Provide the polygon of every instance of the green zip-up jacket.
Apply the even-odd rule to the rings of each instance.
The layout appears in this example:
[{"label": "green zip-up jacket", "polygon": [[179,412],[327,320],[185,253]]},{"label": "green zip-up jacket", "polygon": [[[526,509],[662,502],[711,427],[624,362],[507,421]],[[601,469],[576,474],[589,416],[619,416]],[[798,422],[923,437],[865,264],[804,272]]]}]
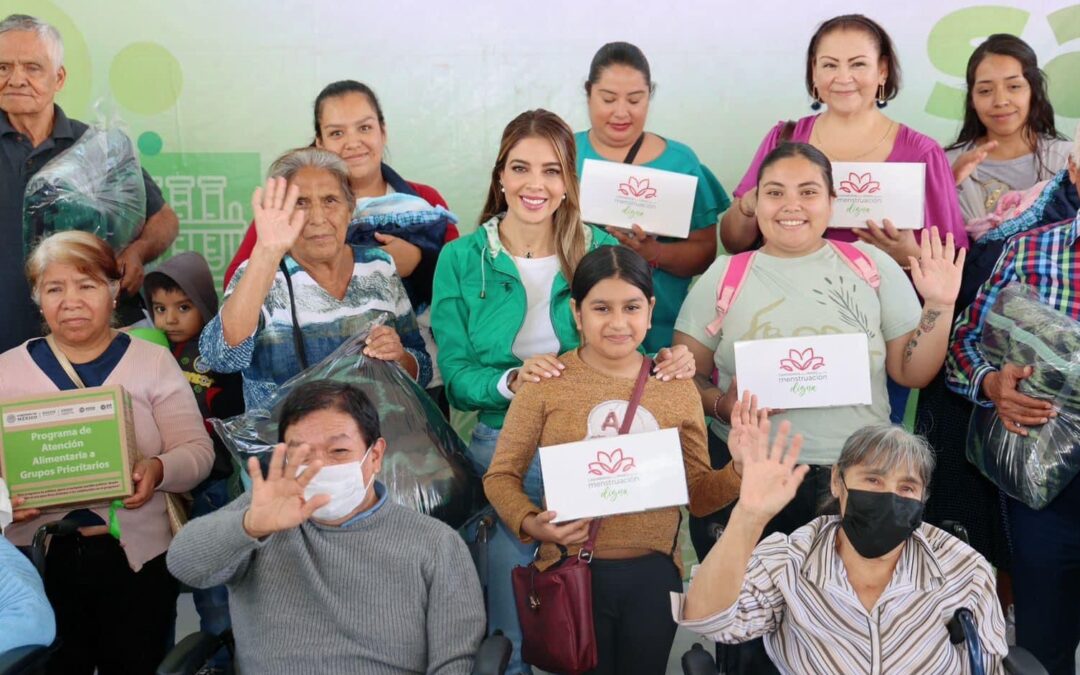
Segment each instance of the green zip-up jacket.
[{"label": "green zip-up jacket", "polygon": [[[449,243],[440,254],[435,272],[431,317],[432,328],[438,351],[437,360],[449,401],[454,408],[464,411],[479,411],[479,422],[499,430],[511,401],[499,391],[499,382],[509,369],[518,368],[523,364],[512,352],[512,345],[524,321],[527,307],[526,291],[512,258],[500,243],[497,217],[484,223],[472,234]],[[562,353],[578,346],[580,341],[571,312],[569,284],[560,269],[552,285],[551,319]],[[618,245],[618,241],[602,230],[586,225],[586,247],[589,251],[603,245]]]}]

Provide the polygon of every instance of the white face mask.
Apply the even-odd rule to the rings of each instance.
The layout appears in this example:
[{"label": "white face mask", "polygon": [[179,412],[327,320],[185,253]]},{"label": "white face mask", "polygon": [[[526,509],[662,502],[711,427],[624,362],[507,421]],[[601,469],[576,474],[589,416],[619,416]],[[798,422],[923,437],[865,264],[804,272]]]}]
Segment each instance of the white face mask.
[{"label": "white face mask", "polygon": [[[365,484],[361,468],[367,457],[366,453],[363,459],[347,463],[324,465],[305,488],[304,498],[311,501],[316,495],[325,494],[330,496],[330,502],[313,512],[313,518],[324,521],[338,520],[348,515],[362,503],[366,497],[369,488],[374,479],[374,475]],[[302,465],[298,468],[302,473],[308,465]]]}]

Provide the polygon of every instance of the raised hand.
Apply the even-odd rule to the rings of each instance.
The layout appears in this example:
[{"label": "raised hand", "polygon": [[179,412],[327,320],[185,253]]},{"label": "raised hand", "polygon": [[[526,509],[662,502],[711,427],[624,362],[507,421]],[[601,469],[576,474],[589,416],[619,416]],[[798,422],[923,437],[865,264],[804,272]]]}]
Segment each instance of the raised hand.
[{"label": "raised hand", "polygon": [[694,356],[686,345],[681,344],[661,349],[657,352],[653,370],[656,377],[664,381],[668,381],[672,379],[693,379],[696,373],[696,364]]},{"label": "raised hand", "polygon": [[990,141],[972,149],[960,155],[954,162],[952,166],[955,182],[958,186],[972,174],[979,164],[981,164],[998,145],[998,141]]},{"label": "raised hand", "polygon": [[943,305],[951,308],[955,302],[960,288],[966,250],[961,248],[957,253],[952,233],[947,234],[943,246],[937,227],[932,227],[929,232],[923,232],[920,255],[917,259],[913,256],[909,258],[913,284],[926,305]]},{"label": "raised hand", "polygon": [[304,500],[304,489],[322,467],[321,459],[312,462],[298,475],[298,467],[305,462],[310,453],[310,448],[307,444],[296,447],[290,454],[289,461],[285,461],[286,449],[284,444],[278,444],[273,451],[267,476],[263,477],[257,458],[249,458],[248,471],[252,481],[251,502],[243,518],[244,529],[252,538],[262,538],[276,532],[293,528],[308,520],[317,509],[329,503],[331,496],[323,494],[314,496],[311,500]]},{"label": "raised hand", "polygon": [[743,466],[740,493],[736,507],[762,525],[773,518],[794,498],[797,489],[809,469],[808,465],[798,465],[797,461],[802,445],[802,435],[797,433],[789,443],[790,422],[782,421],[771,447],[769,441],[770,423],[766,415],[756,414],[756,432],[747,428],[753,423],[748,410],[745,416],[740,411],[740,424],[746,422],[741,433],[749,442],[740,441]]},{"label": "raised hand", "polygon": [[295,185],[289,186],[283,177],[268,178],[264,187],[256,188],[252,198],[252,203],[257,234],[256,245],[280,258],[286,254],[299,237],[305,222],[305,212],[295,207],[299,196],[299,188]]},{"label": "raised hand", "polygon": [[[728,445],[736,473],[741,476],[743,472],[744,459],[753,447],[757,446],[761,441],[762,436],[761,425],[768,419],[769,411],[765,408],[758,408],[758,398],[748,390],[744,392],[742,400],[734,403],[730,415],[731,428],[728,439]],[[738,391],[733,380],[733,391]],[[764,438],[767,442],[767,432]]]}]

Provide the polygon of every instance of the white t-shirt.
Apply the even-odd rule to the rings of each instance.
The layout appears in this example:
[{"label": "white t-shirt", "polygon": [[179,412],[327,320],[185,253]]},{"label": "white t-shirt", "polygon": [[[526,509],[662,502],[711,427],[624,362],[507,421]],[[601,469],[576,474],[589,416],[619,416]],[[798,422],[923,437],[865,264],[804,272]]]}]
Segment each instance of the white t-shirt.
[{"label": "white t-shirt", "polygon": [[541,258],[531,258],[515,257],[514,261],[526,292],[527,308],[523,323],[514,340],[512,347],[512,353],[521,360],[545,353],[559,354],[560,344],[553,325],[550,311],[551,291],[555,277],[560,269],[558,256],[554,255]]}]

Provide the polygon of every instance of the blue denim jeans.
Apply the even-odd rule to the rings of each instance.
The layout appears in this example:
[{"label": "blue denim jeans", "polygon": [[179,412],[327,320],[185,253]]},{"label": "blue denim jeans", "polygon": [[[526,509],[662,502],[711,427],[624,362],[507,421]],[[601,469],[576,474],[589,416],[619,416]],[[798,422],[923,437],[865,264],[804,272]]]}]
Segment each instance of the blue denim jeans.
[{"label": "blue denim jeans", "polygon": [[[228,594],[225,586],[221,585],[207,589],[192,589],[193,601],[200,619],[200,631],[217,635],[231,628],[231,623],[228,604]],[[191,491],[193,502],[191,510],[191,517],[196,518],[217,510],[229,502],[228,479],[206,480]],[[226,649],[221,649],[210,662],[213,667],[229,670],[231,661]]]},{"label": "blue denim jeans", "polygon": [[[534,557],[537,544],[524,544],[500,519],[489,539],[487,547],[488,573],[486,592],[489,634],[499,629],[513,644],[513,652],[506,673],[510,675],[531,674],[533,670],[521,660],[521,632],[518,621],[510,573],[514,567],[529,564]],[[478,474],[482,476],[490,465],[500,431],[478,423],[474,430],[467,454]],[[542,482],[538,459],[534,459],[525,477],[523,488],[527,496],[537,505],[542,505]]]}]

